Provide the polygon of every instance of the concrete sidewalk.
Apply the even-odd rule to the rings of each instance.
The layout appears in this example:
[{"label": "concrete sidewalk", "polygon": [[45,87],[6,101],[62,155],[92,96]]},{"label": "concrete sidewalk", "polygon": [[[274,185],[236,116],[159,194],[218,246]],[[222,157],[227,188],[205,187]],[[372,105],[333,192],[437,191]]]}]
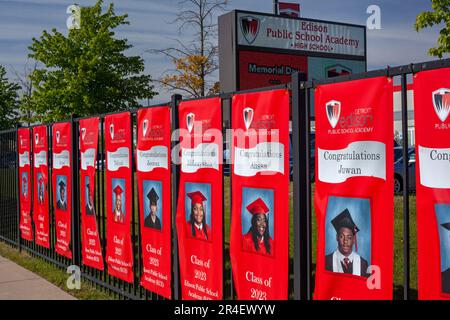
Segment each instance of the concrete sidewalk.
[{"label": "concrete sidewalk", "polygon": [[39,276],[29,271],[9,260],[0,256],[0,300],[71,300],[76,300],[75,298]]}]

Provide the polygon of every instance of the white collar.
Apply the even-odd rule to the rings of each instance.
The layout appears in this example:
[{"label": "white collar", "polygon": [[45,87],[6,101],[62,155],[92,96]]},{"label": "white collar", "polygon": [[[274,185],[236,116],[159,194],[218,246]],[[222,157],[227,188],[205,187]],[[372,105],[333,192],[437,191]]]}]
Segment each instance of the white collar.
[{"label": "white collar", "polygon": [[202,222],[201,224],[194,223],[195,226],[200,230],[202,230],[203,226]]},{"label": "white collar", "polygon": [[344,261],[345,258],[347,258],[351,261],[349,262],[353,262],[355,255],[353,251],[352,251],[350,255],[348,256],[343,255],[339,250],[338,248],[336,251],[339,261]]}]

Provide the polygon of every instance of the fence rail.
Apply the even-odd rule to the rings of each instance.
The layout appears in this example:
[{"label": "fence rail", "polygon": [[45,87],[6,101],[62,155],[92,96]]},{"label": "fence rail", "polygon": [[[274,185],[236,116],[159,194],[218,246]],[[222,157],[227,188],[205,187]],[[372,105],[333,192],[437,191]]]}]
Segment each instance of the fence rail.
[{"label": "fence rail", "polygon": [[[408,109],[406,97],[408,75],[419,71],[450,67],[450,59],[377,70],[361,74],[344,76],[322,81],[306,81],[302,74],[294,74],[290,83],[285,85],[246,91],[252,92],[285,88],[289,88],[292,94],[291,104],[292,118],[293,195],[291,199],[293,203],[293,226],[291,236],[294,240],[293,245],[294,254],[290,266],[290,297],[294,299],[311,299],[313,290],[312,278],[314,269],[312,255],[312,196],[310,171],[313,161],[310,150],[311,120],[311,94],[316,86],[321,84],[334,83],[379,76],[400,77],[402,94],[404,186],[409,186],[407,163],[408,141],[407,121]],[[79,182],[78,169],[80,158],[78,147],[78,123],[81,118],[72,118],[73,138],[73,166],[72,175],[74,184],[72,190],[74,207],[72,221],[72,242],[73,260],[65,258],[55,253],[56,234],[55,229],[55,216],[53,206],[52,180],[49,178],[50,242],[49,250],[37,245],[32,241],[27,241],[20,238],[19,225],[19,209],[17,133],[16,129],[0,132],[0,240],[47,261],[63,269],[74,264],[80,266],[82,275],[85,279],[119,297],[127,299],[147,299],[158,300],[163,298],[143,288],[140,284],[142,269],[139,208],[137,200],[137,185],[135,179],[135,160],[132,156],[133,206],[132,223],[131,228],[134,265],[134,283],[128,283],[111,276],[106,271],[101,271],[81,264]],[[103,257],[105,257],[106,241],[106,226],[105,195],[106,185],[104,115],[94,115],[100,117],[99,143],[96,163],[95,196],[95,206]],[[179,176],[179,167],[172,163],[172,262],[172,286],[174,299],[180,299],[180,285],[175,217]],[[404,260],[404,299],[410,299],[409,199],[408,187],[403,190]],[[224,242],[224,298],[233,300],[234,294],[229,255],[227,253],[228,244]],[[230,221],[232,179],[224,176],[224,194],[228,188],[228,197],[224,197],[224,221]],[[223,132],[230,127],[232,109],[227,107],[233,94],[242,92],[220,93],[224,119],[227,115],[230,121],[223,126]],[[168,104],[172,111],[172,130],[178,127],[178,106],[182,96],[174,95]],[[51,123],[47,127],[49,147],[48,159],[50,177],[52,174],[52,154]],[[131,110],[132,142],[136,141],[137,110]],[[133,154],[136,147],[133,142]]]}]

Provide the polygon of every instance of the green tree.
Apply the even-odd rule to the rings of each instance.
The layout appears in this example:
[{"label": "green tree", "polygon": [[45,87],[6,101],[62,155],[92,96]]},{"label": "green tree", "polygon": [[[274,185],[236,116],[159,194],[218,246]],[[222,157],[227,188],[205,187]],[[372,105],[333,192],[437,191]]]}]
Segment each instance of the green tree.
[{"label": "green tree", "polygon": [[14,127],[18,120],[18,91],[21,87],[17,84],[9,81],[6,75],[6,71],[4,67],[0,65],[0,130],[8,129]]},{"label": "green tree", "polygon": [[450,52],[450,0],[431,0],[432,10],[434,11],[428,11],[420,13],[416,18],[415,29],[419,31],[425,28],[432,27],[435,25],[439,25],[443,24],[443,28],[440,30],[439,35],[436,46],[429,49],[429,54],[432,56],[436,56],[442,58],[444,54]]},{"label": "green tree", "polygon": [[127,15],[115,15],[113,3],[109,5],[106,11],[102,12],[103,1],[99,0],[93,7],[81,7],[81,25],[79,29],[71,29],[66,36],[54,29],[50,33],[45,30],[38,40],[33,37],[33,43],[29,48],[30,52],[29,57],[37,61],[42,68],[36,68],[30,76],[33,87],[31,102],[24,104],[24,109],[33,108],[33,120],[44,121],[54,121],[68,118],[72,113],[82,116],[128,109],[137,105],[139,99],[150,99],[156,94],[153,90],[151,76],[143,74],[144,70],[144,63],[142,58],[138,56],[126,56],[124,52],[132,47],[126,39],[116,39],[114,31],[117,27],[128,24]]}]

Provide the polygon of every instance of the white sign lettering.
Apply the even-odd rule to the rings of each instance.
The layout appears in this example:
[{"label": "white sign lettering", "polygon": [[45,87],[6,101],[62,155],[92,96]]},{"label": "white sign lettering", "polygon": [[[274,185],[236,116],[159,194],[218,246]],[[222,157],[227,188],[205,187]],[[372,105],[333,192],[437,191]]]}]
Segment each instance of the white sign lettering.
[{"label": "white sign lettering", "polygon": [[234,173],[237,175],[247,177],[254,176],[260,172],[269,172],[267,171],[278,172],[284,175],[284,162],[285,158],[284,151],[284,145],[277,142],[263,142],[258,144],[253,148],[246,149],[244,148],[235,147],[234,158]]},{"label": "white sign lettering", "polygon": [[85,152],[81,152],[81,166],[82,170],[87,170],[87,167],[94,167],[95,165],[95,149],[93,148],[89,148],[91,149],[87,149]]},{"label": "white sign lettering", "polygon": [[431,188],[450,188],[450,148],[432,148],[424,147],[419,145],[418,148],[419,154],[419,158],[420,182],[423,186]]},{"label": "white sign lettering", "polygon": [[34,166],[35,168],[39,168],[42,164],[42,166],[46,166],[47,164],[47,155],[46,151],[42,151],[40,152],[35,154],[34,162]]},{"label": "white sign lettering", "polygon": [[349,144],[347,148],[336,150],[325,150],[318,147],[318,155],[319,159],[318,164],[319,180],[323,182],[332,183],[341,183],[352,177],[371,177],[380,178],[386,181],[386,144],[375,141],[357,141]]},{"label": "white sign lettering", "polygon": [[219,170],[219,149],[217,144],[213,143],[202,143],[198,145],[194,149],[182,148],[181,171],[185,173],[194,173],[203,168],[208,169],[212,169]]},{"label": "white sign lettering", "polygon": [[19,165],[20,167],[24,167],[26,165],[30,165],[30,160],[29,156],[30,156],[28,151],[23,152],[25,153],[19,154]]},{"label": "white sign lettering", "polygon": [[120,169],[121,167],[130,168],[129,155],[129,148],[127,147],[122,147],[117,150],[118,151],[112,152],[107,151],[107,169],[110,171],[116,171]]},{"label": "white sign lettering", "polygon": [[163,168],[168,169],[168,148],[165,146],[154,146],[148,150],[137,150],[137,170],[143,172],[149,172],[156,168]]},{"label": "white sign lettering", "polygon": [[53,168],[56,169],[60,169],[64,167],[69,167],[70,165],[69,153],[68,150],[65,150],[60,153],[53,153]]}]

